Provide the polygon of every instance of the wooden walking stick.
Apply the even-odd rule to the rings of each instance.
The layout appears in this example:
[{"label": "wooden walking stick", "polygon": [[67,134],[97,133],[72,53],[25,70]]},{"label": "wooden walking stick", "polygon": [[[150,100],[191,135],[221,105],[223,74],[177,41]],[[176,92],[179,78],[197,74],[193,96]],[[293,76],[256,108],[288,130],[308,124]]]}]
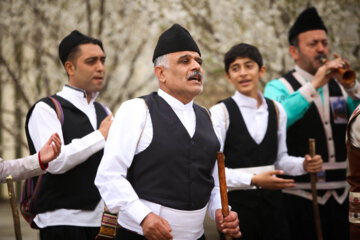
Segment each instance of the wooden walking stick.
[{"label": "wooden walking stick", "polygon": [[19,214],[16,201],[16,197],[14,191],[12,175],[10,175],[6,178],[7,184],[9,197],[12,210],[13,220],[14,224],[14,228],[15,232],[16,240],[22,240],[22,239]]},{"label": "wooden walking stick", "polygon": [[[224,156],[223,152],[217,152],[218,173],[219,177],[220,193],[221,197],[222,211],[223,217],[225,217],[229,215],[229,210],[227,193],[226,178],[225,173],[225,169]],[[225,239],[227,240],[231,240],[232,239],[230,235],[225,235]]]},{"label": "wooden walking stick", "polygon": [[[320,217],[318,204],[317,197],[316,181],[317,181],[316,177],[316,173],[310,173],[311,186],[312,194],[312,199],[314,216],[315,224],[317,235],[318,240],[323,240]],[[309,140],[309,153],[311,157],[314,157],[316,155],[315,146],[315,139],[311,138]]]}]

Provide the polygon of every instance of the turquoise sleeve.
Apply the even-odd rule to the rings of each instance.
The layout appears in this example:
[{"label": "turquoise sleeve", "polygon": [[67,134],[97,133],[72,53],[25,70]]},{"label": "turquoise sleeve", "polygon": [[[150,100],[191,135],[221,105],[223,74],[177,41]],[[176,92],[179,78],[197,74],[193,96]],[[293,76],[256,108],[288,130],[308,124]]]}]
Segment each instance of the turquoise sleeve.
[{"label": "turquoise sleeve", "polygon": [[303,97],[299,91],[296,91],[291,94],[283,83],[277,79],[275,79],[266,84],[264,91],[264,96],[271,99],[275,100],[281,103],[285,110],[287,115],[287,128],[295,123],[295,122],[303,117],[310,106],[309,102]]}]

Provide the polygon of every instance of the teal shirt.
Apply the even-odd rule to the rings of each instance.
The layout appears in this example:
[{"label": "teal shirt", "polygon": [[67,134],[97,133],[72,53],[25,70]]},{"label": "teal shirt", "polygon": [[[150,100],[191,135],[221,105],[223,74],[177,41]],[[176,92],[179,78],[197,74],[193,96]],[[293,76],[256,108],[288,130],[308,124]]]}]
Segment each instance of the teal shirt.
[{"label": "teal shirt", "polygon": [[[297,90],[290,94],[286,86],[278,79],[274,79],[267,83],[264,90],[264,96],[268,98],[273,99],[281,103],[285,110],[287,114],[287,128],[294,124],[298,120],[302,118],[310,107],[311,103],[308,102],[301,93]],[[347,96],[347,104],[348,110],[350,114],[349,115],[353,112],[360,102],[360,99],[354,100]],[[318,91],[323,100],[323,93],[322,88],[319,88]]]}]

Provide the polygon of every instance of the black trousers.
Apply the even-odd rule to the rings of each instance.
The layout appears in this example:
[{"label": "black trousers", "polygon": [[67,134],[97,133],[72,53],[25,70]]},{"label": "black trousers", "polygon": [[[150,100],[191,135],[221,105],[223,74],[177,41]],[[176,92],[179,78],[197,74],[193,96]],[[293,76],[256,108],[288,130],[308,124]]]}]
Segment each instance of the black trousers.
[{"label": "black trousers", "polygon": [[[116,236],[116,240],[146,240],[146,238],[145,237],[134,232],[128,230],[121,227],[118,227],[117,229]],[[205,236],[204,235],[197,240],[206,240]]]},{"label": "black trousers", "polygon": [[[312,201],[303,198],[288,194],[284,194],[284,204],[287,217],[289,224],[292,237],[293,240],[317,240],[316,230],[314,220]],[[347,198],[342,205],[337,202],[332,195],[324,206],[319,203],[319,209],[322,228],[323,238],[325,240],[348,240],[349,238],[348,205],[349,207],[348,198]]]},{"label": "black trousers", "polygon": [[40,240],[94,240],[96,235],[99,233],[100,228],[98,227],[89,227],[67,226],[50,226],[52,227],[41,228],[40,231]]},{"label": "black trousers", "polygon": [[[259,190],[241,190],[228,192],[229,205],[231,206],[232,210],[238,213],[240,232],[242,233],[241,240],[290,240],[290,235],[289,228],[287,223],[282,201],[282,194],[280,191],[266,190],[261,189]],[[220,240],[225,240],[224,236],[220,232]]]}]

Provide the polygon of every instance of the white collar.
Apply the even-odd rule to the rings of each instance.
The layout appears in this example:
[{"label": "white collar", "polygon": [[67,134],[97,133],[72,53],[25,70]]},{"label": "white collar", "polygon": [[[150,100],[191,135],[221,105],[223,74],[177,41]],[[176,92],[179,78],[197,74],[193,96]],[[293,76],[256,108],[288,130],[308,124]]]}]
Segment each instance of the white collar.
[{"label": "white collar", "polygon": [[314,77],[315,76],[302,69],[297,65],[295,65],[295,69],[297,73],[298,72],[300,75],[301,76],[308,82],[311,82],[313,79]]},{"label": "white collar", "polygon": [[[254,108],[254,109],[258,108],[257,105],[257,100],[253,98],[240,93],[241,92],[236,91],[234,95],[233,94],[233,98],[238,105],[239,107],[243,107]],[[259,108],[261,108],[265,107],[265,109],[267,109],[267,105],[265,101],[265,99],[263,95],[259,90],[258,92],[258,96],[261,98],[262,102]]]},{"label": "white collar", "polygon": [[[67,84],[65,84],[62,90],[62,93],[67,96],[75,97],[79,99],[79,101],[86,101],[87,104],[87,95],[85,91],[85,90],[71,86]],[[95,100],[99,94],[99,92],[97,92],[92,94],[92,97],[89,104],[92,104]]]},{"label": "white collar", "polygon": [[158,95],[164,99],[171,107],[172,108],[178,110],[186,111],[187,110],[193,109],[193,100],[186,104],[184,104],[180,101],[174,97],[164,91],[160,89],[158,89]]}]

